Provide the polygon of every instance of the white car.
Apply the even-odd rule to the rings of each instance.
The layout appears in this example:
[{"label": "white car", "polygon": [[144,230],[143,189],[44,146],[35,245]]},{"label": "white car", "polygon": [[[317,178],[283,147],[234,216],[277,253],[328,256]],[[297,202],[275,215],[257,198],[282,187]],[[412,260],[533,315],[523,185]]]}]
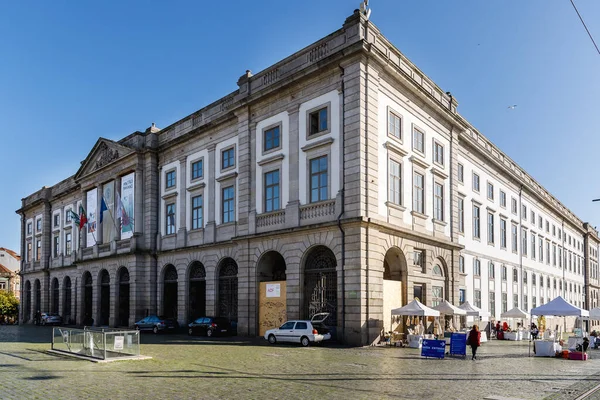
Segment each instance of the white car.
[{"label": "white car", "polygon": [[329,314],[327,313],[320,313],[314,315],[310,321],[306,320],[298,320],[288,321],[276,329],[267,330],[264,336],[272,345],[278,342],[284,342],[299,343],[303,346],[308,346],[309,344],[331,339],[331,335],[326,327],[322,324]]}]

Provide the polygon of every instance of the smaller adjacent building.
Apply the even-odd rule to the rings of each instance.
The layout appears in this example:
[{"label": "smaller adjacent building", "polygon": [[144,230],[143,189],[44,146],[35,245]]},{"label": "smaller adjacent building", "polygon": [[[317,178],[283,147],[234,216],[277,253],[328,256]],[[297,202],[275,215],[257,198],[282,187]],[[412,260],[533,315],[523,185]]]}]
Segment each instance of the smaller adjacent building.
[{"label": "smaller adjacent building", "polygon": [[13,292],[17,298],[20,298],[20,277],[19,275],[21,258],[17,253],[12,250],[5,248],[0,248],[0,290],[3,290]]}]

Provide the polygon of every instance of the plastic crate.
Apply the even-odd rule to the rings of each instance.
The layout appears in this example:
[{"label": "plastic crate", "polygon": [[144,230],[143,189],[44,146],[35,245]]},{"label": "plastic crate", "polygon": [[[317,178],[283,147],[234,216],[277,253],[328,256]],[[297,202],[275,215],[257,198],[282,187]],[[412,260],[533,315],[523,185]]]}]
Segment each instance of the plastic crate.
[{"label": "plastic crate", "polygon": [[576,352],[570,352],[569,355],[569,359],[572,360],[586,360],[588,359],[588,355],[585,353],[574,351]]}]

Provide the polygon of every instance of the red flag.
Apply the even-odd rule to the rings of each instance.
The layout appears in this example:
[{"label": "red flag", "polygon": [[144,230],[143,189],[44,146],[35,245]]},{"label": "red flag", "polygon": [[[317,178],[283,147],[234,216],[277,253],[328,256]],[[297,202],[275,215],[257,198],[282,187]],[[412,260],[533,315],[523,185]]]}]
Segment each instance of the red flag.
[{"label": "red flag", "polygon": [[86,223],[87,223],[87,219],[86,215],[85,210],[82,205],[80,205],[79,210],[79,229],[81,230]]}]

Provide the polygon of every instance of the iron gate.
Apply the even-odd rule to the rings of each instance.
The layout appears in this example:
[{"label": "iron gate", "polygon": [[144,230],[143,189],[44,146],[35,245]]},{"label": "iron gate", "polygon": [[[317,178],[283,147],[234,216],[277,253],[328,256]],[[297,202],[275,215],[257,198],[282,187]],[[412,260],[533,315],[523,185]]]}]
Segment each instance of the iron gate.
[{"label": "iron gate", "polygon": [[238,278],[237,276],[238,270],[236,262],[232,258],[227,258],[222,263],[222,265],[219,271],[219,305],[218,312],[220,317],[225,317],[232,321],[237,321],[238,311]]},{"label": "iron gate", "polygon": [[336,267],[337,265],[335,257],[331,250],[323,246],[317,246],[309,255],[306,261],[304,275],[304,318],[309,319],[316,313],[325,312],[330,313],[326,323],[331,326],[337,326],[337,274]]}]

